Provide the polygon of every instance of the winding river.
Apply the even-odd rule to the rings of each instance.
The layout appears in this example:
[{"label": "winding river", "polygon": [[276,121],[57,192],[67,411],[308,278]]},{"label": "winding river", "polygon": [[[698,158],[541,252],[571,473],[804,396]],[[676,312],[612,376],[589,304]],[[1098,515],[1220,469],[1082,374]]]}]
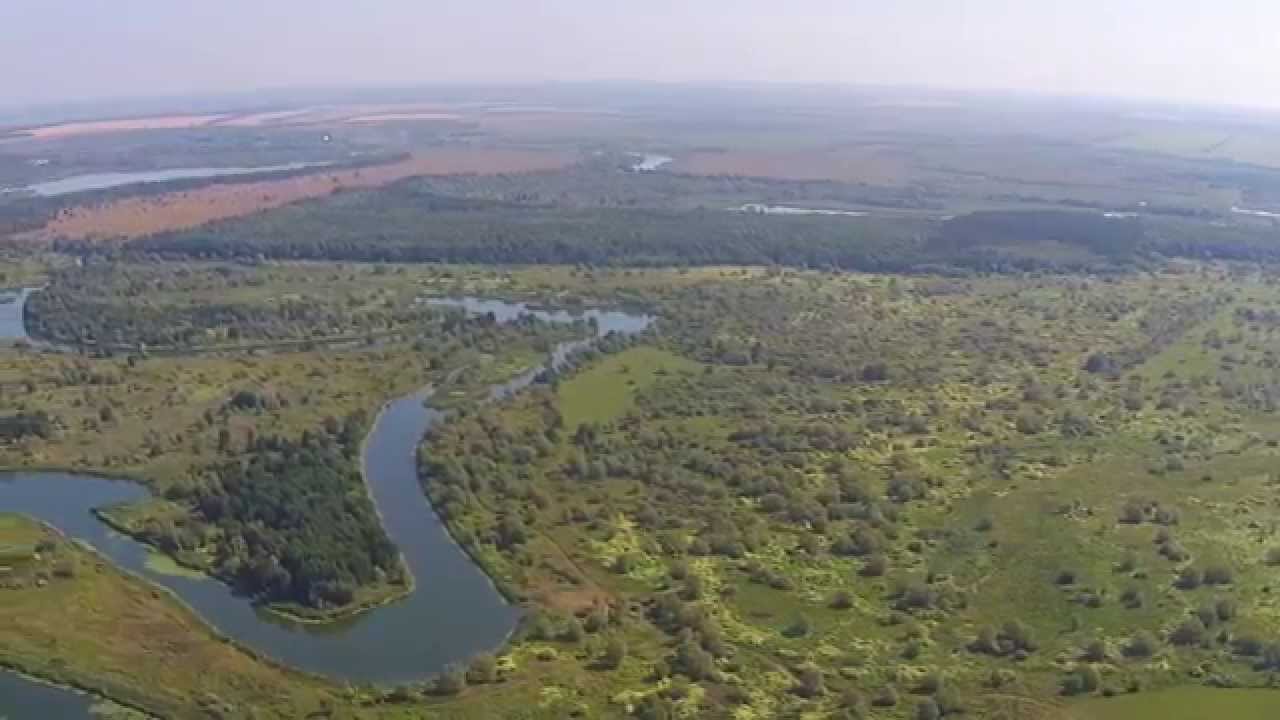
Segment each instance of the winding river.
[{"label": "winding river", "polygon": [[[421,492],[416,465],[416,450],[427,430],[446,416],[429,405],[430,391],[420,391],[387,403],[366,440],[363,467],[369,490],[390,538],[399,546],[416,581],[415,591],[400,601],[338,622],[318,625],[295,623],[260,610],[216,580],[157,572],[147,563],[150,551],[143,545],[114,532],[95,518],[92,508],[143,500],[148,491],[138,484],[88,475],[56,472],[16,472],[0,474],[0,511],[28,513],[95,547],[120,566],[174,591],[217,629],[245,645],[298,668],[349,681],[396,682],[419,679],[503,643],[518,621],[519,609],[507,604],[487,577],[453,541]],[[524,304],[472,298],[424,300],[428,304],[452,306],[469,313],[491,313],[499,323],[530,315],[552,322],[589,321],[599,339],[610,333],[632,334],[642,331],[654,321],[650,316],[592,310],[580,314],[536,309]],[[32,703],[50,688],[0,674],[0,716],[31,717]],[[490,397],[503,398],[532,383],[545,366],[559,367],[573,353],[591,345],[594,339],[560,343],[544,365],[491,388]]]}]

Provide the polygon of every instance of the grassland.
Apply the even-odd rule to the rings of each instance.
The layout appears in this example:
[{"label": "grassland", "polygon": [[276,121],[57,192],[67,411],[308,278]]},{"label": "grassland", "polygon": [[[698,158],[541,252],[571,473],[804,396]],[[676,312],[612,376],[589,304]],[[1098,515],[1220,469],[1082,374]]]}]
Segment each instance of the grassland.
[{"label": "grassland", "polygon": [[621,417],[634,407],[635,397],[667,374],[689,370],[694,367],[687,359],[653,347],[638,347],[616,354],[610,355],[576,375],[558,388],[558,399],[566,427],[575,428],[584,423],[609,423]]},{"label": "grassland", "polygon": [[1202,159],[1226,160],[1275,168],[1280,166],[1280,136],[1269,130],[1258,128],[1214,129],[1202,128],[1186,129],[1147,129],[1124,135],[1107,142],[1109,146]]},{"label": "grassland", "polygon": [[[744,279],[731,269],[690,275],[610,272],[566,276],[542,269],[512,275],[512,287],[582,287],[648,296],[664,314],[662,350],[631,348],[596,363],[556,389],[463,420],[437,435],[429,449],[433,496],[458,536],[503,584],[545,612],[553,629],[604,613],[656,679],[641,689],[617,682],[610,693],[631,693],[638,706],[729,717],[913,717],[919,706],[963,707],[976,717],[1084,717],[1107,702],[1079,704],[1075,695],[1133,693],[1121,707],[1141,707],[1148,689],[1207,683],[1265,687],[1269,673],[1248,647],[1278,636],[1264,556],[1277,539],[1267,517],[1276,430],[1259,390],[1270,376],[1268,308],[1280,301],[1267,278],[1207,271],[1203,276],[1168,275],[1091,284],[1069,279],[950,281],[781,273]],[[620,369],[655,351],[687,360],[633,391]],[[999,632],[1011,622],[1035,640],[1017,654],[973,649],[985,626]],[[1198,615],[1212,628],[1188,645],[1175,632]],[[1095,352],[1124,360],[1101,375],[1082,370]],[[536,459],[511,478],[503,458],[522,456],[525,443]],[[889,380],[865,382],[866,363],[886,362]],[[1190,587],[1179,578],[1211,568],[1220,578]],[[593,717],[621,712],[603,696],[590,706]],[[1097,672],[1093,687],[1075,690],[1074,677]],[[1151,649],[1129,650],[1144,631],[1154,640]],[[1265,706],[1280,697],[1261,690],[1249,696]]]},{"label": "grassland", "polygon": [[[0,666],[103,695],[160,717],[184,720],[323,717],[338,720],[407,720],[426,716],[457,720],[490,718],[494,703],[503,708],[522,708],[524,718],[563,718],[574,704],[576,692],[559,673],[565,663],[544,651],[522,650],[505,659],[502,672],[492,684],[449,699],[425,696],[419,688],[383,689],[344,686],[279,667],[230,644],[167,593],[116,569],[94,553],[23,517],[0,514],[0,547],[21,552],[26,559],[5,577],[0,593]],[[38,558],[32,559],[36,544],[42,547]]]},{"label": "grassland", "polygon": [[334,689],[306,677],[256,661],[214,635],[198,618],[160,591],[113,568],[108,562],[33,522],[9,515],[0,520],[0,545],[41,543],[43,549],[0,594],[0,656],[4,665],[58,683],[84,688],[164,717],[203,718],[222,711],[228,718],[245,714],[251,706],[266,717],[294,717],[315,711],[337,699]]},{"label": "grassland", "polygon": [[1073,717],[1082,720],[1209,720],[1226,717],[1235,720],[1264,720],[1274,717],[1280,705],[1276,690],[1239,690],[1211,688],[1188,687],[1160,691],[1143,695],[1090,701],[1073,710]]}]

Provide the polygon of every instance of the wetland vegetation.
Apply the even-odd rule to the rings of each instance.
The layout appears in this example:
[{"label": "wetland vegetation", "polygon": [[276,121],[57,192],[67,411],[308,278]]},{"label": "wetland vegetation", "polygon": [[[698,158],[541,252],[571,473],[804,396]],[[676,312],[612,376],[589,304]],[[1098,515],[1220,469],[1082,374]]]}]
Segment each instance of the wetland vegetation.
[{"label": "wetland vegetation", "polygon": [[[1007,153],[999,139],[973,132],[964,144],[884,132],[833,109],[806,121],[829,145],[799,148],[794,127],[766,112],[740,137],[655,110],[593,133],[566,115],[539,130],[467,115],[415,129],[417,144],[363,129],[339,133],[344,152],[411,153],[387,173],[337,187],[263,200],[259,185],[225,183],[255,201],[190,222],[153,221],[154,202],[204,203],[134,188],[70,214],[148,208],[144,224],[110,236],[50,227],[47,242],[4,246],[4,285],[36,288],[19,314],[28,336],[0,350],[0,467],[129,477],[148,490],[96,511],[103,522],[150,547],[151,556],[100,553],[24,516],[0,514],[0,665],[164,718],[797,718],[1102,720],[1219,712],[1269,717],[1280,704],[1279,530],[1280,280],[1274,222],[1229,210],[1280,197],[1278,173],[1262,160],[1226,161],[1089,141],[1055,127]],[[0,231],[37,228],[69,206],[8,198],[0,203]],[[529,307],[591,312],[565,324],[527,316]],[[635,147],[674,159],[635,173]],[[429,171],[427,157],[450,157],[476,172]],[[389,469],[405,484],[388,494],[370,478]],[[744,206],[812,208],[816,214],[738,212]],[[450,603],[430,604],[446,582],[468,585]],[[186,582],[237,611],[219,615]],[[21,475],[23,492],[57,475]],[[449,534],[404,534],[440,522]],[[573,346],[572,362],[541,367]]]},{"label": "wetland vegetation", "polygon": [[[435,429],[419,455],[424,488],[459,543],[527,614],[499,661],[391,690],[412,707],[463,708],[470,697],[525,698],[531,682],[543,688],[531,716],[687,713],[730,717],[808,714],[895,717],[946,708],[984,718],[1002,712],[1085,718],[1109,711],[1104,695],[1159,694],[1190,679],[1216,686],[1268,686],[1280,637],[1269,619],[1274,524],[1269,520],[1275,372],[1269,345],[1280,284],[1264,269],[1202,264],[1105,278],[1065,275],[948,278],[723,267],[687,270],[548,267],[501,271],[395,265],[138,263],[117,266],[118,283],[83,283],[95,264],[54,273],[54,297],[80,294],[127,314],[126,287],[150,287],[158,309],[138,313],[187,324],[183,302],[164,302],[166,283],[193,288],[234,276],[225,296],[272,308],[255,287],[306,285],[333,307],[409,307],[390,339],[341,351],[297,348],[249,355],[237,350],[171,355],[96,350],[80,356],[11,352],[12,373],[37,379],[19,407],[48,413],[51,432],[9,441],[9,464],[113,468],[146,478],[162,495],[119,517],[163,550],[233,581],[261,569],[248,588],[265,599],[315,607],[340,606],[354,589],[394,580],[393,566],[362,563],[354,514],[326,522],[324,498],[354,497],[308,470],[310,454],[337,483],[370,401],[467,365],[450,394],[512,374],[521,356],[535,358],[556,329],[533,324],[501,325],[415,302],[420,296],[473,294],[641,305],[662,318],[652,335],[606,343],[542,385],[499,404],[453,403],[455,418]],[[317,574],[219,548],[288,548],[323,560]],[[313,498],[299,523],[263,519],[270,507],[288,513],[294,474]],[[157,436],[143,416],[192,430],[183,443]],[[115,387],[134,390],[128,403],[110,402]],[[303,540],[269,531],[295,527]]]}]

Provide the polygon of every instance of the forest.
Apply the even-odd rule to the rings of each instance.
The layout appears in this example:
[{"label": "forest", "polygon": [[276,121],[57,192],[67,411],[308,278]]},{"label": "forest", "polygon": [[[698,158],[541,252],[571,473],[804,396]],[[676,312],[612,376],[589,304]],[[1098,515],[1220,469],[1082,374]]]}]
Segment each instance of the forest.
[{"label": "forest", "polygon": [[423,302],[425,295],[454,288],[465,293],[465,274],[425,269],[426,273],[410,272],[408,265],[206,262],[168,263],[91,259],[50,272],[51,285],[30,297],[25,308],[27,332],[36,339],[103,354],[214,352],[225,351],[308,350],[323,347],[375,346],[411,339],[419,349],[446,337],[451,343],[470,343],[499,330],[487,318],[473,317]]},{"label": "forest", "polygon": [[[958,274],[1035,271],[1110,272],[1149,265],[1163,258],[1270,259],[1277,230],[1266,222],[1201,213],[1181,216],[1148,206],[1141,213],[1072,208],[989,209],[943,215],[911,206],[910,200],[874,197],[876,189],[846,183],[633,173],[595,161],[558,171],[506,175],[408,179],[375,191],[352,191],[194,229],[158,234],[119,245],[97,241],[57,240],[57,249],[89,256],[143,255],[163,258],[316,260],[504,264],[573,264],[647,267],[730,264],[771,265],[860,271]],[[760,203],[805,208],[865,208],[854,215],[742,213],[741,206]]]},{"label": "forest", "polygon": [[[368,585],[407,584],[395,547],[387,537],[363,487],[358,449],[368,428],[367,420],[355,414],[341,421],[335,419],[296,440],[276,436],[255,438],[252,445],[233,460],[211,469],[209,481],[196,487],[190,497],[171,492],[170,500],[194,505],[196,525],[186,527],[162,526],[147,529],[146,538],[165,551],[177,554],[196,547],[214,554],[214,572],[251,596],[270,603],[291,603],[316,608],[343,606],[353,602],[357,588]],[[194,529],[202,526],[218,528],[211,541]]]},{"label": "forest", "polygon": [[[511,264],[534,263],[656,266],[722,264],[781,264],[874,269],[906,269],[919,260],[917,239],[927,223],[916,220],[861,218],[834,220],[822,217],[764,217],[718,210],[604,209],[559,210],[426,195],[405,187],[388,193],[339,197],[328,204],[307,205],[183,233],[160,235],[130,243],[128,249],[164,257],[314,259],[357,261]],[[101,246],[62,244],[62,248],[93,253]],[[378,218],[377,231],[368,232],[372,219]]]}]

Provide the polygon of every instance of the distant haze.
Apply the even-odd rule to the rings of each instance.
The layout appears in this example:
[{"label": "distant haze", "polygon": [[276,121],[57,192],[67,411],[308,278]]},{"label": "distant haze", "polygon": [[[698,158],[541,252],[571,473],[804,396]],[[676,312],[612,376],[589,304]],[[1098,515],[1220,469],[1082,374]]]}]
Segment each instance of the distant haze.
[{"label": "distant haze", "polygon": [[1280,108],[1280,2],[1273,0],[651,0],[5,0],[0,4],[0,106],[128,96],[188,95],[269,87],[626,80],[693,83],[762,82],[901,84],[1159,99]]}]

